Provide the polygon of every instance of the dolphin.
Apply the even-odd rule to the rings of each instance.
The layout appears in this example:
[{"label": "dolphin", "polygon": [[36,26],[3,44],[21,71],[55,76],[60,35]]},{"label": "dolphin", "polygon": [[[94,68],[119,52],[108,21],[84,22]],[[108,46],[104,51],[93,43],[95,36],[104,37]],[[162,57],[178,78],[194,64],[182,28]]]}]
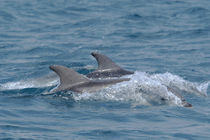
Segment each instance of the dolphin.
[{"label": "dolphin", "polygon": [[100,79],[90,79],[83,75],[78,73],[72,69],[59,65],[51,65],[49,68],[52,70],[59,76],[60,80],[60,85],[52,92],[66,91],[68,90],[79,93],[88,92],[94,92],[102,89],[109,86],[125,81],[129,81],[131,79],[127,78],[111,79],[98,80]]},{"label": "dolphin", "polygon": [[93,52],[90,54],[96,59],[98,64],[98,68],[97,70],[92,72],[88,74],[87,75],[88,78],[103,78],[116,77],[120,77],[126,75],[134,74],[134,72],[125,70],[123,69],[112,61],[111,59],[104,55],[99,53]]},{"label": "dolphin", "polygon": [[[167,86],[168,91],[172,92],[172,93],[180,99],[183,106],[186,107],[192,107],[192,104],[188,103],[181,94],[171,87],[169,87]],[[164,100],[164,98],[161,99]]]}]

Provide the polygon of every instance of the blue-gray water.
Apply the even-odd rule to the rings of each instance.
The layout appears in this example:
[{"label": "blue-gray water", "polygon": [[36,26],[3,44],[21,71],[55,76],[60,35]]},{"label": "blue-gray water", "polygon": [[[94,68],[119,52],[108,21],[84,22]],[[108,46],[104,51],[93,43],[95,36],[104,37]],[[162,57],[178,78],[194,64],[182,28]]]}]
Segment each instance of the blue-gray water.
[{"label": "blue-gray water", "polygon": [[[207,96],[210,92],[208,87],[210,82],[210,0],[204,0],[119,0],[101,0],[95,1],[79,0],[0,0],[0,138],[5,139],[67,139],[184,139],[210,139],[210,98]],[[59,83],[58,77],[47,67],[52,64],[64,65],[72,68],[80,73],[85,74],[96,69],[97,65],[95,59],[89,54],[94,51],[102,53],[110,57],[115,62],[125,69],[136,72],[131,77],[131,81],[120,83],[96,93],[85,93],[80,95],[69,93],[58,93],[51,95],[45,95]],[[182,107],[176,99],[167,90],[166,86],[174,86],[193,107],[189,108]],[[159,101],[159,95],[170,99],[166,104]]]}]

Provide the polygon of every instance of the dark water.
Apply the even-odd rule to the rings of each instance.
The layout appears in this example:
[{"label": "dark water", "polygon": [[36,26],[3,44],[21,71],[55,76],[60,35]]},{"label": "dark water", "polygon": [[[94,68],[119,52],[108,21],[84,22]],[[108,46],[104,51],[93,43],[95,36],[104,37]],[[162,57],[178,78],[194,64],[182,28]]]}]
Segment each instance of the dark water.
[{"label": "dark water", "polygon": [[[210,0],[187,0],[183,1],[177,0],[114,0],[99,1],[75,0],[44,0],[0,0],[0,7],[0,134],[0,138],[7,139],[108,139],[210,139],[210,98],[206,95],[210,93],[209,87],[210,79]],[[86,74],[98,68],[96,62],[89,54],[95,50],[110,57],[115,62],[125,69],[135,72],[130,81],[121,83],[105,89],[96,93],[73,94],[69,92],[45,95],[59,83],[58,77],[48,69],[49,65],[56,64],[68,66],[80,73]],[[182,107],[180,100],[167,90],[167,86],[176,88],[193,107],[189,108]],[[165,97],[168,102],[161,102],[160,97]]]}]

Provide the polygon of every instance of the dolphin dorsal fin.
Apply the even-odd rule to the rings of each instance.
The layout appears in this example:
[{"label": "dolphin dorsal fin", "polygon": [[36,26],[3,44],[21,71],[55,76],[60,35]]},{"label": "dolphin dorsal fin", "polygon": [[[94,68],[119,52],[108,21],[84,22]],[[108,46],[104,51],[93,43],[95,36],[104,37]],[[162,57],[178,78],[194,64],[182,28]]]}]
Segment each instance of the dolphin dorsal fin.
[{"label": "dolphin dorsal fin", "polygon": [[94,52],[92,52],[91,55],[96,58],[98,65],[98,70],[113,69],[121,69],[120,66],[119,66],[112,61],[111,59],[106,56],[105,55]]},{"label": "dolphin dorsal fin", "polygon": [[84,82],[88,82],[89,80],[88,78],[76,72],[72,69],[59,65],[51,65],[50,68],[52,70],[59,76],[60,80],[60,84],[59,88],[63,88],[64,87],[73,85]]}]

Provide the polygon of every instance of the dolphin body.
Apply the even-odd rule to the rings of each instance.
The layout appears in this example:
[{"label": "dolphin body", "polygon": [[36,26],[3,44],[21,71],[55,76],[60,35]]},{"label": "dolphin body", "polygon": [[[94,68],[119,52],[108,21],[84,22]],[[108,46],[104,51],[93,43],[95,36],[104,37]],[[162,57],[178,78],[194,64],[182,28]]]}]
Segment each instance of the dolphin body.
[{"label": "dolphin body", "polygon": [[[134,74],[134,72],[125,70],[123,69],[112,61],[110,58],[102,54],[94,52],[91,53],[91,54],[96,60],[98,64],[98,68],[97,70],[92,72],[88,74],[87,73],[87,77],[92,79],[97,78],[104,78],[117,77],[121,77],[121,76]],[[192,105],[186,101],[182,95],[174,89],[171,87],[169,87],[167,86],[168,91],[172,92],[175,96],[176,96],[182,101],[182,105],[185,107],[192,107]],[[162,101],[166,100],[165,98],[161,98]]]},{"label": "dolphin body", "polygon": [[91,53],[91,54],[97,61],[98,65],[98,69],[95,71],[88,74],[87,75],[88,78],[105,78],[116,77],[120,77],[125,75],[134,74],[134,72],[128,71],[123,69],[112,61],[111,59],[106,56],[105,55],[94,52]]},{"label": "dolphin body", "polygon": [[[192,104],[188,103],[185,99],[181,94],[171,87],[169,87],[167,86],[168,91],[169,91],[179,98],[180,99],[183,106],[186,107],[192,107]],[[163,99],[164,101],[164,98]]]},{"label": "dolphin body", "polygon": [[131,79],[127,78],[111,79],[98,80],[100,79],[90,79],[83,75],[82,75],[71,69],[63,66],[57,65],[51,65],[49,68],[52,70],[59,76],[60,80],[60,85],[52,92],[66,91],[68,90],[79,93],[88,92],[94,92],[100,90],[104,88],[112,85],[118,83],[125,81],[129,81]]}]

